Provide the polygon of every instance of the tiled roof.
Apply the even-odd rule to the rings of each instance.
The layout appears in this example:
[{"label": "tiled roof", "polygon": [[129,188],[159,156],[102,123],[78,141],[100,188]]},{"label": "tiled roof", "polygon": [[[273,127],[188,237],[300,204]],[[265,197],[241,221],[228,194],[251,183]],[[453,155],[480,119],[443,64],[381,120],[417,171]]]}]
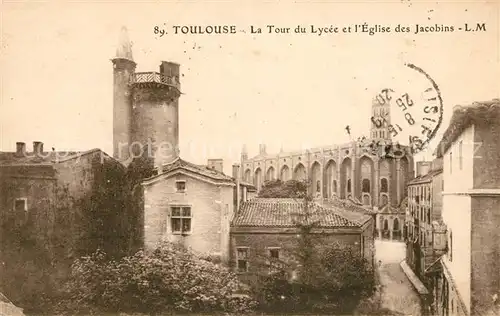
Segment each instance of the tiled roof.
[{"label": "tiled roof", "polygon": [[[232,223],[232,226],[257,227],[295,227],[297,221],[301,220],[300,214],[304,214],[304,201],[290,198],[257,198],[244,202],[241,206]],[[314,202],[310,202],[311,222],[318,221],[318,227],[326,228],[343,227],[360,227],[362,224],[349,219],[332,209],[326,208]]]},{"label": "tiled roof", "polygon": [[450,123],[434,153],[437,157],[441,157],[449,148],[459,135],[467,128],[472,125],[486,125],[484,124],[496,125],[500,124],[500,99],[494,99],[490,101],[474,102],[473,104],[464,106],[455,106],[453,114]]},{"label": "tiled roof", "polygon": [[24,155],[20,156],[13,152],[0,152],[0,166],[2,165],[7,166],[35,164],[43,165],[47,165],[54,164],[76,158],[96,151],[100,151],[100,149],[94,149],[86,151],[57,151],[43,152],[41,155],[37,156],[32,152],[28,152]]},{"label": "tiled roof", "polygon": [[167,164],[163,165],[161,170],[160,175],[166,173],[173,171],[177,169],[184,169],[192,172],[197,173],[215,180],[226,182],[234,182],[233,178],[226,175],[222,172],[216,170],[204,165],[199,165],[191,163],[180,158],[176,158],[175,160]]}]

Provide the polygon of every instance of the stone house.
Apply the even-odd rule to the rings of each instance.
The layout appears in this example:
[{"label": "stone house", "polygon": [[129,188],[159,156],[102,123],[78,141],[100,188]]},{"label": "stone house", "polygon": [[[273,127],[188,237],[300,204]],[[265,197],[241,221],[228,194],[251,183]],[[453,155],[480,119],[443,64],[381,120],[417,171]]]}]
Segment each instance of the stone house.
[{"label": "stone house", "polygon": [[500,229],[500,156],[500,99],[495,99],[491,101],[477,102],[467,106],[456,106],[449,125],[436,151],[437,158],[443,158],[443,177],[444,183],[442,213],[443,221],[447,228],[447,251],[438,263],[441,273],[436,283],[435,303],[437,315],[483,315],[500,313]]},{"label": "stone house", "polygon": [[52,277],[64,277],[68,271],[68,264],[77,257],[94,251],[99,247],[114,255],[127,254],[132,243],[131,226],[136,224],[128,222],[127,208],[120,207],[104,209],[99,212],[92,209],[90,200],[96,196],[97,190],[104,189],[114,194],[118,194],[127,170],[114,159],[98,149],[81,152],[55,151],[45,151],[42,142],[33,142],[33,151],[27,152],[25,143],[17,142],[16,152],[0,152],[0,232],[2,240],[0,250],[2,263],[0,280],[4,291],[16,302],[21,295],[25,298],[40,290],[40,277],[47,277],[43,272],[51,267],[60,274]]},{"label": "stone house", "polygon": [[[299,230],[293,220],[294,216],[305,212],[305,203],[296,199],[278,198],[256,198],[242,203],[231,224],[231,264],[240,275],[242,281],[250,283],[256,281],[259,275],[269,268],[265,263],[266,260],[280,260],[293,265],[294,259],[293,251],[296,247]],[[345,208],[337,210],[331,204],[327,207],[311,201],[309,208],[312,214],[312,220],[319,222],[318,226],[313,229],[312,233],[318,237],[321,244],[337,243],[343,247],[347,247],[367,260],[369,264],[373,265],[374,255],[373,217],[360,212],[345,216]],[[293,266],[289,271],[291,279],[295,277]]]},{"label": "stone house", "polygon": [[[207,165],[197,165],[186,161],[178,157],[175,160],[163,166],[156,176],[144,180],[142,184],[144,191],[144,246],[150,250],[163,240],[179,243],[202,255],[217,258],[227,263],[229,259],[229,243],[230,223],[235,209],[240,202],[250,198],[255,190],[253,185],[238,181],[234,178],[223,174],[223,162],[219,159],[209,159]],[[233,172],[239,173],[239,165],[233,165]]]}]

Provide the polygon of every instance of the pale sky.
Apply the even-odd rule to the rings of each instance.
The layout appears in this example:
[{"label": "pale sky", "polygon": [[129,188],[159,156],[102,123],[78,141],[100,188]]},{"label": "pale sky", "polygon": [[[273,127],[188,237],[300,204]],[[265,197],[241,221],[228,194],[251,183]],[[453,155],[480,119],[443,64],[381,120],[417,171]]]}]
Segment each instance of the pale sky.
[{"label": "pale sky", "polygon": [[[85,150],[98,147],[112,154],[112,63],[121,26],[128,27],[138,71],[157,71],[161,60],[173,61],[181,64],[183,97],[179,100],[181,157],[196,163],[204,163],[207,158],[223,158],[226,171],[230,172],[231,164],[238,161],[242,144],[247,144],[250,156],[256,155],[259,143],[267,143],[268,152],[278,152],[281,146],[286,150],[341,143],[349,140],[344,128],[350,124],[353,137],[368,135],[371,98],[391,78],[404,81],[404,63],[412,63],[425,70],[439,86],[444,104],[444,117],[440,133],[445,132],[453,105],[499,98],[499,3],[451,2],[388,1],[292,3],[285,1],[272,4],[253,2],[172,3],[153,1],[144,4],[83,2],[68,4],[63,2],[14,4],[4,1],[1,10],[1,53],[0,150],[15,150],[15,141],[26,141],[30,150],[32,141],[39,140],[59,150]],[[322,27],[364,24],[396,27],[398,23],[410,26],[410,33],[368,34],[329,34],[321,36],[313,34],[249,34],[251,25],[264,27],[271,24],[294,28],[298,25]],[[236,25],[238,30],[247,30],[233,35],[166,35],[160,38],[152,32],[155,25],[171,30],[171,25],[224,25]],[[486,23],[486,32],[469,33],[465,32],[414,34],[414,24],[463,27],[464,23]],[[439,134],[431,145],[439,141]]]}]

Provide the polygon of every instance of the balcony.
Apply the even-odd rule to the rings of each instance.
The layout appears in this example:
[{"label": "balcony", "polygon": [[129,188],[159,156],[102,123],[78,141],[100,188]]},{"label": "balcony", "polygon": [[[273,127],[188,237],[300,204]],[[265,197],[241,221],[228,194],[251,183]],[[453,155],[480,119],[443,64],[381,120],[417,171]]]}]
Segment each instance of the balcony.
[{"label": "balcony", "polygon": [[156,72],[137,72],[132,75],[131,82],[132,85],[150,84],[154,84],[154,83],[158,84],[163,85],[177,89],[180,94],[180,84],[178,76],[166,76],[160,73]]}]

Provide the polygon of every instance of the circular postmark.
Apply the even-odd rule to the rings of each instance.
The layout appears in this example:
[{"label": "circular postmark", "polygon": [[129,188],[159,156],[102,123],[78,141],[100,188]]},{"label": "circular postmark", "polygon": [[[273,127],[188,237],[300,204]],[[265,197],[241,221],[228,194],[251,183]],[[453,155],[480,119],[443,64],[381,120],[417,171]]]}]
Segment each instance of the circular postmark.
[{"label": "circular postmark", "polygon": [[376,92],[372,107],[371,125],[371,143],[378,149],[382,148],[383,156],[388,152],[395,156],[403,155],[403,146],[408,148],[414,154],[421,152],[435,136],[442,122],[443,110],[443,103],[441,94],[438,86],[432,78],[421,68],[413,64],[406,64],[399,69],[397,75],[393,76],[385,86]]}]

